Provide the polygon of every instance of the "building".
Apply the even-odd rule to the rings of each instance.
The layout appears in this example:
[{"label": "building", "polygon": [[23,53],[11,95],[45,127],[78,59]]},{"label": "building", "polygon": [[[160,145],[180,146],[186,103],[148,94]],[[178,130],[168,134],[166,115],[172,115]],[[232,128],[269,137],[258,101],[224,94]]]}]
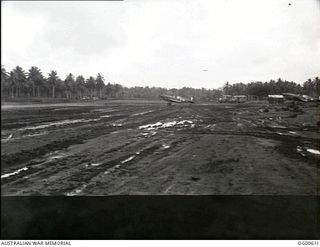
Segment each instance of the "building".
[{"label": "building", "polygon": [[271,104],[280,104],[284,102],[284,96],[282,95],[268,95],[268,102]]}]

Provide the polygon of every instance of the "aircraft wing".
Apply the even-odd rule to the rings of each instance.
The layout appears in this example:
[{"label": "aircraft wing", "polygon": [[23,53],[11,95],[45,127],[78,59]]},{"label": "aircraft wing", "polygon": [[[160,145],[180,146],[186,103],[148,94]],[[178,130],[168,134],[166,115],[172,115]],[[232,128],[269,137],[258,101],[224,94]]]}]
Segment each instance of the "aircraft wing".
[{"label": "aircraft wing", "polygon": [[179,103],[194,103],[194,101],[193,100],[189,100],[181,97],[177,98],[172,96],[166,95],[162,95],[160,96],[161,98],[162,99],[168,102]]}]

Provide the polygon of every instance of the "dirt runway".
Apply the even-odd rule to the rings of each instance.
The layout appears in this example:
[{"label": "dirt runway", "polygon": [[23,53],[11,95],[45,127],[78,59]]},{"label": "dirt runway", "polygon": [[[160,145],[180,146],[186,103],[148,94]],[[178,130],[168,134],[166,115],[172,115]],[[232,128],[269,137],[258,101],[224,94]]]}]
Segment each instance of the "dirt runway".
[{"label": "dirt runway", "polygon": [[317,191],[320,150],[318,121],[319,117],[319,108],[315,105],[300,105],[298,110],[294,111],[285,106],[270,106],[266,104],[208,104],[174,105],[123,102],[105,102],[94,105],[50,105],[23,108],[15,107],[2,107],[1,136],[1,187],[2,195],[64,195],[68,196],[85,195],[117,195],[121,194],[150,195],[174,194],[197,195],[316,195]]}]

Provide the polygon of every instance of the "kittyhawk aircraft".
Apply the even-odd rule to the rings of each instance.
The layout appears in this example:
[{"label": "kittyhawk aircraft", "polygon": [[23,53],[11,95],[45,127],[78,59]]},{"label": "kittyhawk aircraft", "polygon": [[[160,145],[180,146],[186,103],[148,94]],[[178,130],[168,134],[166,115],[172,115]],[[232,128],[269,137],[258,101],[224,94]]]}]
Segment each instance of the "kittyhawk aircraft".
[{"label": "kittyhawk aircraft", "polygon": [[301,95],[290,93],[283,93],[282,95],[284,96],[286,100],[291,100],[295,101],[308,102],[316,101],[318,100],[310,96],[306,95]]},{"label": "kittyhawk aircraft", "polygon": [[192,97],[189,99],[179,96],[163,95],[161,95],[160,98],[163,99],[163,100],[168,102],[168,105],[171,105],[173,103],[194,103],[193,97]]}]

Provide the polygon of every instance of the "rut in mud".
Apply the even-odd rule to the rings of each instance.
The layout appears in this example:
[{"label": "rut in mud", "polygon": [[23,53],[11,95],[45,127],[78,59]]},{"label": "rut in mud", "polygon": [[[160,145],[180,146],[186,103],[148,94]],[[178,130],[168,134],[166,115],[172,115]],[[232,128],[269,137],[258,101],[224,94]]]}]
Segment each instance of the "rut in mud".
[{"label": "rut in mud", "polygon": [[260,104],[177,105],[169,106],[162,104],[114,104],[66,106],[52,106],[6,109],[2,110],[1,144],[2,148],[1,158],[2,162],[1,177],[2,195],[64,195],[69,196],[88,195],[137,194],[219,194],[315,195],[317,191],[317,175],[319,159],[319,128],[316,124],[319,117],[317,105],[301,105],[301,112],[293,112],[282,106],[271,106]]}]

